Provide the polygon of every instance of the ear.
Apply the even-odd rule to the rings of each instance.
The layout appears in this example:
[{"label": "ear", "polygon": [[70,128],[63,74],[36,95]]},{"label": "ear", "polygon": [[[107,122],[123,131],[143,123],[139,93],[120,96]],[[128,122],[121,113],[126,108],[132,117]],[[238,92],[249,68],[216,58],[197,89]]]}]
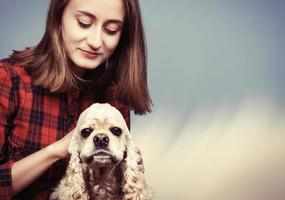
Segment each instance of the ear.
[{"label": "ear", "polygon": [[78,129],[77,127],[71,132],[73,132],[72,134],[70,143],[68,149],[69,153],[72,155],[79,150],[79,138]]},{"label": "ear", "polygon": [[77,128],[76,127],[73,131],[73,132],[70,143],[68,149],[68,150],[70,154],[70,159],[68,168],[69,167],[70,167],[74,169],[77,168],[81,168],[81,161],[79,155],[80,157],[80,135]]},{"label": "ear", "polygon": [[133,142],[130,135],[129,130],[126,135],[127,144],[126,147],[126,157],[124,161],[121,166],[122,166],[123,180],[123,191],[124,195],[123,200],[131,199],[144,200],[152,199],[152,194],[150,193],[148,188],[146,184],[143,172],[145,171],[141,170],[142,166],[143,167],[141,154],[138,148]]},{"label": "ear", "polygon": [[71,154],[70,159],[65,176],[62,178],[59,184],[52,194],[51,193],[50,199],[64,200],[65,199],[89,199],[89,198],[84,179],[84,173],[86,170],[86,166],[85,166],[80,162],[79,153],[79,136],[75,129],[71,139],[71,141],[68,149]]}]

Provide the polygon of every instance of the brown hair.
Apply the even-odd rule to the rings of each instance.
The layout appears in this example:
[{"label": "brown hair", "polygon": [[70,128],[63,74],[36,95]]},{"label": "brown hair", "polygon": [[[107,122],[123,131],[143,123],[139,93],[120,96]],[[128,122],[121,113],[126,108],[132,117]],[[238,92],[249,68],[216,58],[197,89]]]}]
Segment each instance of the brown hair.
[{"label": "brown hair", "polygon": [[[123,31],[118,45],[115,51],[109,60],[112,66],[110,70],[105,70],[100,76],[100,81],[107,81],[106,77],[110,77],[110,73],[114,74],[114,80],[117,84],[116,97],[125,103],[138,114],[143,114],[151,111],[152,102],[148,91],[147,80],[147,56],[144,32],[139,4],[138,0],[123,0],[125,5],[126,13]],[[10,57],[24,66],[28,69],[33,79],[35,85],[39,85],[50,90],[52,92],[61,92],[74,89],[78,89],[78,83],[80,79],[75,73],[73,69],[65,49],[61,33],[61,22],[63,11],[70,0],[52,0],[50,6],[47,18],[46,29],[42,39],[36,46],[20,51],[15,51]]]}]

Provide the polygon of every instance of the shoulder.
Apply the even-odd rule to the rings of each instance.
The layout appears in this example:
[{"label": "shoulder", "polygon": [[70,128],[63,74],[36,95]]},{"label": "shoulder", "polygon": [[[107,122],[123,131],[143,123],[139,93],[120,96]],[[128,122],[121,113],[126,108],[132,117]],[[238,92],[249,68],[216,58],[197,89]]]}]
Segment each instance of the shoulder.
[{"label": "shoulder", "polygon": [[11,60],[9,59],[2,59],[4,60],[0,60],[0,98],[1,110],[2,114],[6,112],[10,113],[10,114],[14,112],[18,108],[19,104],[24,98],[24,96],[22,96],[26,93],[22,91],[26,90],[26,88],[23,84],[24,82],[22,77],[26,77],[24,68],[19,65],[18,65]]},{"label": "shoulder", "polygon": [[12,81],[17,81],[21,80],[25,82],[31,82],[31,78],[26,69],[21,65],[15,62],[11,59],[7,58],[8,59],[4,59],[0,60],[0,77],[3,82],[3,79],[7,80],[7,78],[11,80]]}]

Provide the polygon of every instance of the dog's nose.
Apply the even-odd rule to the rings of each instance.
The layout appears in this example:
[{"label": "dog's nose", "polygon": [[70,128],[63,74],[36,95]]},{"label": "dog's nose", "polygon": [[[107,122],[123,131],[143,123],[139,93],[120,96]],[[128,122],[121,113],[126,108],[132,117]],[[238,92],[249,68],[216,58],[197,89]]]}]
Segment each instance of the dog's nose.
[{"label": "dog's nose", "polygon": [[107,135],[103,134],[96,134],[98,135],[94,136],[93,141],[96,147],[99,148],[104,148],[108,146],[109,141],[109,137]]}]

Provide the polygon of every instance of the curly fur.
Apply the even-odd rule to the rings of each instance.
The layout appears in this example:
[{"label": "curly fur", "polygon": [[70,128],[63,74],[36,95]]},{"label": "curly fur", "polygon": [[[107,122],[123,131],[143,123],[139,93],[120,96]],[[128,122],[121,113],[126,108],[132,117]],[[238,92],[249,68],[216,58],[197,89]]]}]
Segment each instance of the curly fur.
[{"label": "curly fur", "polygon": [[[71,153],[70,161],[65,175],[49,198],[52,200],[67,200],[74,199],[87,200],[91,199],[102,200],[147,200],[152,199],[153,193],[147,185],[144,176],[144,172],[141,154],[140,151],[133,142],[126,124],[122,116],[118,110],[108,104],[97,104],[92,105],[81,114],[78,121],[75,134],[73,134],[69,148],[69,152]],[[105,123],[107,119],[116,119],[123,131],[120,141],[119,139],[121,147],[116,147],[120,145],[114,142],[113,153],[118,156],[118,161],[110,167],[101,167],[91,166],[82,160],[84,152],[82,143],[83,143],[80,133],[81,127],[84,126],[86,120],[90,120],[90,118],[97,118],[94,122],[99,123],[97,119],[99,118],[101,123]],[[89,140],[86,140],[84,145],[90,148]],[[110,144],[112,140],[118,140],[110,135]]]}]

